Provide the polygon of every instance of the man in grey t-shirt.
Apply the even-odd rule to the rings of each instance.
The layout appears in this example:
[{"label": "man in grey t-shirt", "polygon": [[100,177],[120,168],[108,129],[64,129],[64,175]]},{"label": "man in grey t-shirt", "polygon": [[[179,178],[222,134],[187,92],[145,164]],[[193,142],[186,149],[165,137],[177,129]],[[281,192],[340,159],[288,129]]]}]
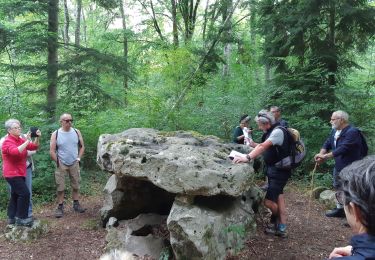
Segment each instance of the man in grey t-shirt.
[{"label": "man in grey t-shirt", "polygon": [[84,144],[82,136],[79,130],[72,127],[73,122],[72,115],[65,113],[60,116],[61,129],[60,128],[52,133],[50,143],[50,156],[56,163],[55,179],[57,188],[57,194],[58,206],[55,213],[55,217],[59,218],[63,216],[65,183],[65,175],[69,175],[72,189],[73,206],[74,212],[84,213],[87,210],[82,208],[79,202],[80,172],[79,163],[84,152]]},{"label": "man in grey t-shirt", "polygon": [[265,231],[268,234],[273,234],[282,237],[287,237],[286,226],[286,213],[285,198],[283,192],[284,188],[288,181],[291,175],[291,170],[285,169],[280,169],[275,166],[276,162],[290,155],[290,142],[283,130],[279,128],[272,113],[262,109],[255,118],[255,120],[259,129],[263,131],[262,142],[258,143],[252,142],[250,145],[255,148],[245,157],[235,157],[233,160],[234,163],[241,163],[248,162],[261,155],[262,155],[267,167],[268,186],[265,197],[264,204],[272,213],[270,220],[270,222]]}]

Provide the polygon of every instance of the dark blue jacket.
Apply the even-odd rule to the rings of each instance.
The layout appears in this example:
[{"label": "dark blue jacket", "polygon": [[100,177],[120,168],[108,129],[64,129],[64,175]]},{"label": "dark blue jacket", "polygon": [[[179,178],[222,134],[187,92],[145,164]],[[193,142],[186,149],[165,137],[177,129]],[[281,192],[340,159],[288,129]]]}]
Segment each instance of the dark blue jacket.
[{"label": "dark blue jacket", "polygon": [[278,121],[279,125],[280,125],[287,128],[288,126],[288,122],[285,120],[284,119],[280,119],[280,121]]},{"label": "dark blue jacket", "polygon": [[361,149],[362,145],[362,138],[359,130],[351,125],[349,125],[343,129],[336,143],[336,148],[334,142],[334,137],[336,130],[332,131],[329,137],[325,142],[322,148],[326,149],[328,151],[332,150],[335,161],[335,167],[337,172],[339,172],[345,167],[355,161],[362,159]]},{"label": "dark blue jacket", "polygon": [[351,239],[351,243],[350,243],[353,248],[352,251],[352,256],[347,256],[338,258],[336,259],[345,260],[366,260],[375,259],[375,236],[373,236],[366,234],[361,234],[359,235],[354,235]]}]

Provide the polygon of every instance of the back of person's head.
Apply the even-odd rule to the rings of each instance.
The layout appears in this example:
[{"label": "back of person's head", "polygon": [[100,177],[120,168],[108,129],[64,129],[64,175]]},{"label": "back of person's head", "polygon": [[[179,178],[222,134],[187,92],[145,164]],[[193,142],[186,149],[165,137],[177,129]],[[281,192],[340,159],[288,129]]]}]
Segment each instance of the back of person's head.
[{"label": "back of person's head", "polygon": [[361,214],[361,223],[367,230],[367,234],[375,235],[375,155],[370,155],[361,160],[354,162],[350,165],[344,168],[340,173],[339,177],[339,181],[340,189],[344,191],[345,197],[345,204],[351,202],[357,205],[360,210]]},{"label": "back of person's head", "polygon": [[245,114],[241,116],[239,122],[240,123],[245,123],[249,122],[251,118],[250,117],[248,114]]},{"label": "back of person's head", "polygon": [[258,123],[265,124],[270,123],[272,125],[276,124],[275,123],[275,119],[274,115],[270,112],[266,110],[261,110],[255,118],[255,121]]},{"label": "back of person's head", "polygon": [[270,109],[270,111],[274,111],[281,112],[281,108],[278,106],[271,106]]}]

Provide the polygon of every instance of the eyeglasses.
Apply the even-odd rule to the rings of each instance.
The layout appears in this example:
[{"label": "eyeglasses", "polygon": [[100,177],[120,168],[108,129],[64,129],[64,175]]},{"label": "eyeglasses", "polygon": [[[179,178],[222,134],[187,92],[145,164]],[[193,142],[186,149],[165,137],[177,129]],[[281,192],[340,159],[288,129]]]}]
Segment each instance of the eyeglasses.
[{"label": "eyeglasses", "polygon": [[346,196],[344,191],[340,190],[342,191],[337,191],[335,194],[336,199],[339,204],[344,206],[345,205],[349,204],[350,201],[348,196]]},{"label": "eyeglasses", "polygon": [[64,119],[62,120],[68,123],[69,122],[73,122],[73,119]]},{"label": "eyeglasses", "polygon": [[334,121],[339,119],[341,118],[332,118],[329,120]]},{"label": "eyeglasses", "polygon": [[21,130],[22,128],[18,126],[16,127],[12,127],[11,129]]}]

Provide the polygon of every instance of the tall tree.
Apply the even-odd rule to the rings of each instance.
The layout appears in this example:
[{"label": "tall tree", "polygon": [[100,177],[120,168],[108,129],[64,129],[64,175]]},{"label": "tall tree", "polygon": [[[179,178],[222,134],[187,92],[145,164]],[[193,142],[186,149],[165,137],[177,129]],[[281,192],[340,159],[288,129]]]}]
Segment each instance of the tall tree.
[{"label": "tall tree", "polygon": [[177,13],[177,4],[176,0],[169,0],[171,1],[171,5],[172,23],[172,29],[173,39],[173,43],[176,48],[179,46],[178,30]]},{"label": "tall tree", "polygon": [[48,35],[47,44],[48,52],[47,75],[48,82],[47,95],[47,108],[48,118],[51,122],[55,122],[56,116],[57,87],[58,65],[58,14],[59,10],[58,8],[59,4],[59,0],[49,0],[48,5]]},{"label": "tall tree", "polygon": [[127,70],[128,66],[128,46],[127,29],[124,8],[124,1],[122,0],[119,1],[119,5],[121,16],[122,25],[123,33],[123,55],[125,68],[125,72],[123,77],[123,84],[125,93],[125,97],[126,99],[126,94],[128,90],[128,74]]},{"label": "tall tree", "polygon": [[184,33],[185,43],[189,42],[192,39],[194,32],[196,24],[198,7],[200,3],[200,0],[196,0],[195,4],[193,0],[180,0],[178,4],[180,13],[181,13],[183,21],[184,21]]},{"label": "tall tree", "polygon": [[[224,46],[223,50],[223,54],[225,62],[223,66],[223,72],[222,72],[224,77],[229,75],[229,72],[230,68],[229,68],[231,57],[233,37],[232,26],[232,19],[228,19],[226,26],[224,30],[222,39]],[[222,20],[223,22],[227,20],[228,16],[233,13],[233,5],[232,0],[223,0],[221,6]]]},{"label": "tall tree", "polygon": [[63,1],[64,9],[64,43],[67,44],[70,42],[69,31],[70,22],[69,11],[68,7],[67,0],[65,0]]},{"label": "tall tree", "polygon": [[75,38],[75,44],[76,46],[80,46],[81,26],[81,22],[82,4],[82,0],[77,0],[76,17],[76,21]]},{"label": "tall tree", "polygon": [[[290,110],[294,111],[304,104],[309,103],[319,104],[316,115],[323,119],[327,118],[338,101],[334,91],[340,87],[338,80],[345,78],[345,72],[356,66],[350,57],[350,53],[354,50],[362,51],[366,49],[369,38],[375,34],[375,8],[367,1],[335,0],[319,1],[301,0],[284,1],[262,0],[260,4],[261,25],[265,38],[264,54],[266,62],[276,69],[276,84],[273,99],[285,97],[286,105],[290,105]],[[301,103],[291,103],[290,93],[299,93],[298,99],[306,101]]]}]

